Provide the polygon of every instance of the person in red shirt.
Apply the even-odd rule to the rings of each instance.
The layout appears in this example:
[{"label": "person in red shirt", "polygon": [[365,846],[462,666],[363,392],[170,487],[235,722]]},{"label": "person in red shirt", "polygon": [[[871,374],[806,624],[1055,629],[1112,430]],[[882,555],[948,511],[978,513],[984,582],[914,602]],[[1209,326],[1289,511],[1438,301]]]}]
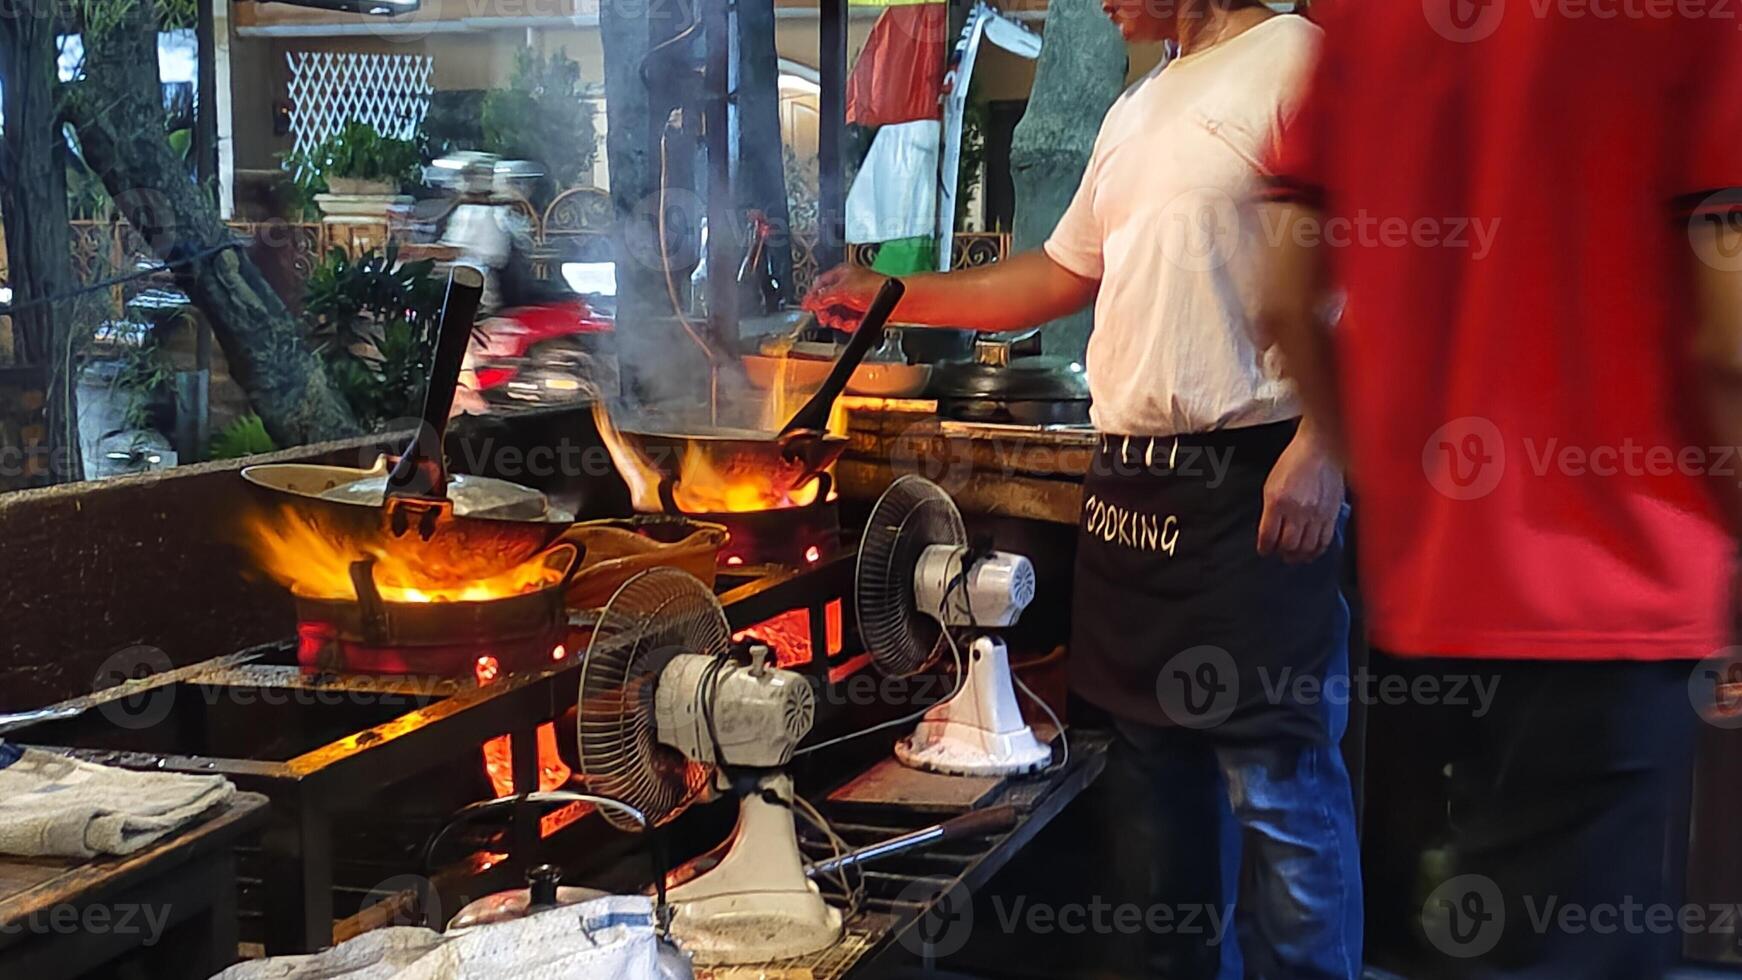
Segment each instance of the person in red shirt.
[{"label": "person in red shirt", "polygon": [[[1697,705],[1723,675],[1732,633],[1734,514],[1742,514],[1736,449],[1742,438],[1742,235],[1731,220],[1742,200],[1742,31],[1680,5],[1639,5],[1605,17],[1589,6],[1429,0],[1420,3],[1337,5],[1320,17],[1327,36],[1308,96],[1281,143],[1257,220],[1271,259],[1259,327],[1278,343],[1313,420],[1345,451],[1358,512],[1360,569],[1378,676],[1371,716],[1365,845],[1371,960],[1417,975],[1643,978],[1656,975],[1679,942],[1665,846],[1685,795]],[[1449,824],[1449,867],[1421,902],[1418,853],[1434,827]]]}]

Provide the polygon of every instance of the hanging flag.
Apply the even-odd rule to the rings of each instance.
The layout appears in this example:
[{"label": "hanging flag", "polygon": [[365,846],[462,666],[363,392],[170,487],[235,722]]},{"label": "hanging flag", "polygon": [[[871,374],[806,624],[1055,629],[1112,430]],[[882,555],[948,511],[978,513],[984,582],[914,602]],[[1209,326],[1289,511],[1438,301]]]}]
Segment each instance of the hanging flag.
[{"label": "hanging flag", "polygon": [[933,118],[880,127],[846,200],[846,236],[849,243],[882,243],[872,268],[884,273],[896,275],[933,269],[937,261],[935,227],[938,198],[938,168],[941,122]]},{"label": "hanging flag", "polygon": [[889,7],[877,19],[847,82],[846,117],[849,123],[872,128],[938,116],[948,43],[948,6],[942,3],[929,2]]}]

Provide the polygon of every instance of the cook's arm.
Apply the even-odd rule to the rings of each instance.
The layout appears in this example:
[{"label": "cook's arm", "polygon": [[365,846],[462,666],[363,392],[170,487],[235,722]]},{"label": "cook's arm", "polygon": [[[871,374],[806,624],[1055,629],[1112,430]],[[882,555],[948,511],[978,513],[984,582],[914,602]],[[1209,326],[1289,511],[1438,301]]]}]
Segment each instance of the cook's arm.
[{"label": "cook's arm", "polygon": [[[900,277],[907,290],[893,317],[900,323],[973,329],[984,332],[1006,331],[1039,325],[1079,311],[1093,302],[1100,282],[1071,273],[1037,248],[987,266],[946,273],[924,273]],[[822,275],[804,299],[804,306],[827,325],[852,328],[886,277],[861,267],[842,265]]]},{"label": "cook's arm", "polygon": [[1318,211],[1302,204],[1278,203],[1262,205],[1276,210],[1283,234],[1269,236],[1272,242],[1268,251],[1258,325],[1262,344],[1275,343],[1282,351],[1285,373],[1294,381],[1303,403],[1307,424],[1302,427],[1336,458],[1341,460],[1344,445],[1336,366],[1333,354],[1330,326],[1325,317],[1331,290],[1328,266],[1320,235],[1303,233],[1303,225],[1315,224],[1322,219]]},{"label": "cook's arm", "polygon": [[[1698,218],[1694,233],[1700,314],[1694,349],[1697,383],[1712,436],[1724,447],[1742,447],[1742,269],[1733,258],[1742,254],[1742,227],[1734,216]],[[1742,489],[1728,467],[1718,467],[1725,475],[1712,474],[1711,485],[1731,519],[1733,530],[1742,531]]]}]

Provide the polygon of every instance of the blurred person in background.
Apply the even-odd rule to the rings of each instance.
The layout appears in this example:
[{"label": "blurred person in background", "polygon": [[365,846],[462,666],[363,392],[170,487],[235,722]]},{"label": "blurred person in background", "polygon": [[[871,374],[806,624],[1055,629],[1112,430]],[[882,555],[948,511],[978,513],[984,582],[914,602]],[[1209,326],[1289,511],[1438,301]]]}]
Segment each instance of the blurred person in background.
[{"label": "blurred person in background", "polygon": [[[1103,0],[1104,9],[1130,43],[1171,42],[1178,53],[1129,89],[1107,114],[1075,198],[1044,247],[973,270],[907,276],[898,318],[909,323],[1003,331],[1042,324],[1095,304],[1087,370],[1100,446],[1086,481],[1075,572],[1070,672],[1073,692],[1111,716],[1119,738],[1113,750],[1119,865],[1141,907],[1179,915],[1181,928],[1146,930],[1151,956],[1143,975],[1185,980],[1238,974],[1240,953],[1251,977],[1354,978],[1361,972],[1361,892],[1349,777],[1338,747],[1347,722],[1347,701],[1315,694],[1347,677],[1349,611],[1340,591],[1344,484],[1278,367],[1253,340],[1259,249],[1242,231],[1235,202],[1248,198],[1309,68],[1321,31],[1300,17],[1276,14],[1255,0]],[[825,322],[851,329],[884,280],[869,270],[843,266],[823,275],[804,303]],[[1239,901],[1239,950],[1232,941],[1233,880],[1243,849],[1252,874]]]},{"label": "blurred person in background", "polygon": [[[1624,18],[1539,12],[1531,6],[1432,0],[1424,4],[1338,4],[1320,19],[1327,38],[1308,98],[1286,134],[1259,217],[1272,255],[1260,326],[1278,342],[1313,423],[1347,451],[1352,490],[1362,509],[1361,580],[1380,679],[1414,692],[1404,705],[1381,700],[1370,717],[1365,837],[1370,941],[1376,963],[1416,976],[1639,978],[1658,976],[1679,945],[1671,838],[1689,831],[1674,815],[1687,790],[1696,716],[1690,699],[1731,641],[1735,516],[1742,512],[1733,457],[1742,439],[1742,241],[1732,219],[1742,206],[1742,42],[1733,22],[1690,18],[1680,8]],[[1419,854],[1447,824],[1446,866],[1427,876]],[[1450,697],[1487,683],[1487,704]],[[1335,294],[1347,302],[1340,323],[1328,322]]]}]

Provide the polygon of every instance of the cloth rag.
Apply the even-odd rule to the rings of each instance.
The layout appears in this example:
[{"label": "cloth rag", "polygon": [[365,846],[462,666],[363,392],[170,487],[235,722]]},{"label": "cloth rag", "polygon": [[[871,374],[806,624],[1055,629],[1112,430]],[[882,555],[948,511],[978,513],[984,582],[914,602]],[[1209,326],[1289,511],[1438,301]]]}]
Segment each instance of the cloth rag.
[{"label": "cloth rag", "polygon": [[423,928],[392,927],[366,933],[323,953],[241,963],[219,974],[214,980],[545,980],[663,980],[651,902],[643,896],[613,895],[516,919],[468,929],[445,936]]},{"label": "cloth rag", "polygon": [[234,795],[236,787],[223,777],[133,771],[90,763],[38,749],[10,746],[0,758],[0,854],[25,857],[85,858],[130,855],[199,820]]}]

